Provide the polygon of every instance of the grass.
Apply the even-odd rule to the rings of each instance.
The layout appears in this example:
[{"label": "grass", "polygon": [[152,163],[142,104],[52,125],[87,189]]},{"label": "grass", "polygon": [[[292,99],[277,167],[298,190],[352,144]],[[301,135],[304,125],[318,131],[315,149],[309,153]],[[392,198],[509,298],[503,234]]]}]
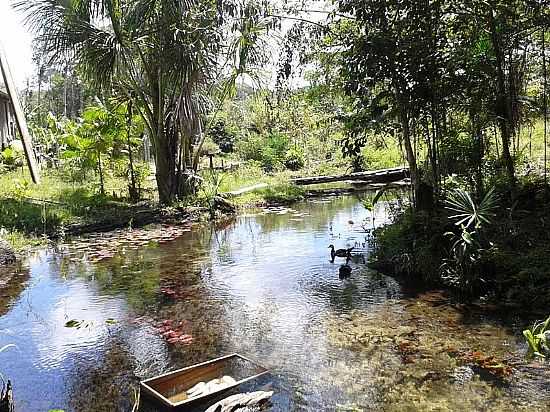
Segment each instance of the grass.
[{"label": "grass", "polygon": [[269,203],[289,203],[303,198],[304,191],[300,188],[290,183],[290,179],[299,173],[287,171],[271,174],[267,174],[257,165],[253,163],[249,163],[242,166],[235,171],[222,174],[222,180],[220,188],[220,192],[229,192],[260,183],[266,183],[268,187],[245,193],[237,197],[231,199],[236,205],[241,207]]},{"label": "grass", "polygon": [[125,181],[111,177],[107,181],[110,195],[100,196],[93,179],[86,183],[70,181],[62,172],[48,169],[42,171],[40,184],[36,185],[32,183],[28,171],[18,169],[0,175],[0,226],[3,230],[3,235],[16,249],[42,242],[41,238],[60,232],[66,225],[78,223],[89,223],[116,218],[120,214],[127,212],[131,205],[120,198],[125,189]]},{"label": "grass", "polygon": [[26,234],[21,232],[17,230],[10,230],[2,229],[0,232],[0,238],[4,239],[12,247],[14,251],[20,253],[35,247],[45,246],[48,242],[47,238],[43,236],[38,236]]},{"label": "grass", "polygon": [[[98,178],[92,172],[82,181],[77,181],[65,170],[44,169],[41,173],[41,184],[34,185],[26,168],[19,168],[14,170],[0,174],[0,228],[2,235],[17,249],[44,243],[49,235],[63,233],[63,228],[73,224],[84,224],[111,221],[131,212],[131,205],[125,198],[127,191],[127,182],[122,178],[107,174],[105,178],[106,195],[100,195]],[[290,181],[293,177],[334,174],[342,174],[350,171],[348,160],[343,160],[337,152],[332,160],[307,162],[307,167],[298,171],[285,170],[268,173],[264,172],[259,163],[252,161],[244,163],[234,171],[221,173],[220,193],[233,191],[260,183],[266,183],[267,187],[243,194],[231,199],[238,207],[242,207],[273,203],[286,204],[303,199],[305,192],[304,188],[293,185]],[[385,154],[382,149],[370,150],[366,158],[370,167],[384,167],[397,163],[396,150],[390,150]],[[149,199],[154,201],[156,192],[153,180],[147,180],[149,186],[145,189]],[[205,204],[205,193],[199,192],[197,198],[191,199],[189,204]],[[340,184],[317,185],[321,188],[336,187]],[[235,161],[236,154],[232,154],[225,161]],[[207,170],[208,165],[203,163],[203,170]]]}]

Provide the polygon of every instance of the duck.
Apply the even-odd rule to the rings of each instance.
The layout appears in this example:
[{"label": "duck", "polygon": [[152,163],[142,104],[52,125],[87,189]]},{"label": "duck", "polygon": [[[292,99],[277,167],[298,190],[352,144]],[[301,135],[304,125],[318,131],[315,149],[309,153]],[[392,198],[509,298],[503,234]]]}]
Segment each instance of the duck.
[{"label": "duck", "polygon": [[339,278],[342,279],[349,278],[351,275],[352,269],[350,265],[349,264],[349,256],[346,261],[346,264],[340,266],[339,271]]},{"label": "duck", "polygon": [[349,258],[351,255],[351,251],[355,248],[353,247],[345,249],[335,249],[334,245],[329,245],[329,247],[327,247],[331,249],[331,261],[334,262],[335,257],[344,257]]}]

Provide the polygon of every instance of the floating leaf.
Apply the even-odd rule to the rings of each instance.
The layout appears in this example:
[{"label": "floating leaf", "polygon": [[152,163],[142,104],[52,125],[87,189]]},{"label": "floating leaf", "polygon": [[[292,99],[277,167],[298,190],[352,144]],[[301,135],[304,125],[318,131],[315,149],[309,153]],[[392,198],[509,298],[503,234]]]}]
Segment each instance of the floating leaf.
[{"label": "floating leaf", "polygon": [[65,323],[65,327],[70,328],[74,328],[74,327],[78,328],[81,326],[81,322],[77,320],[73,319],[71,320],[70,320]]}]

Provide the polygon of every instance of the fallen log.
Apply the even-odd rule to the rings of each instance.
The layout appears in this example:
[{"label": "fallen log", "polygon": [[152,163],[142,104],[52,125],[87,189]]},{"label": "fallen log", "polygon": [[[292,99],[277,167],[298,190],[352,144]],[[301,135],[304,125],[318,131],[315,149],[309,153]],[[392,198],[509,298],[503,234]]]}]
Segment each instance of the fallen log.
[{"label": "fallen log", "polygon": [[389,183],[402,180],[409,177],[409,169],[405,167],[400,167],[396,168],[386,169],[380,170],[354,173],[343,175],[305,177],[292,179],[292,183],[299,185],[309,185],[327,183],[346,181],[359,181],[363,184],[382,183]]},{"label": "fallen log", "polygon": [[386,184],[380,183],[376,183],[365,185],[361,184],[354,187],[342,188],[314,189],[307,190],[304,195],[307,198],[328,197],[355,194],[366,192],[373,192],[383,188],[394,189],[398,189],[402,190],[410,186],[410,181],[406,178],[405,180],[393,182]]},{"label": "fallen log", "polygon": [[265,188],[269,187],[268,186],[268,184],[264,183],[260,183],[255,185],[242,188],[234,191],[222,193],[222,196],[229,197],[234,197],[257,190]]}]

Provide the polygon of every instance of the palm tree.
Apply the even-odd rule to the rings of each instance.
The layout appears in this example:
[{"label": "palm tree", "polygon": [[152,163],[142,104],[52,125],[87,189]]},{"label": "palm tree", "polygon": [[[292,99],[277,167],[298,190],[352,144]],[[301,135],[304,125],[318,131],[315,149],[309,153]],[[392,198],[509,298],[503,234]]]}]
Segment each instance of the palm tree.
[{"label": "palm tree", "polygon": [[204,136],[204,115],[212,106],[211,98],[216,90],[221,90],[221,98],[227,97],[238,76],[244,74],[251,65],[260,64],[263,56],[258,45],[261,33],[277,23],[264,18],[267,5],[240,0],[27,0],[16,2],[15,7],[26,14],[26,22],[35,31],[44,51],[53,62],[71,58],[84,78],[104,93],[126,100],[131,99],[144,120],[154,148],[159,199],[163,203],[169,203],[194,191],[198,159]]}]

